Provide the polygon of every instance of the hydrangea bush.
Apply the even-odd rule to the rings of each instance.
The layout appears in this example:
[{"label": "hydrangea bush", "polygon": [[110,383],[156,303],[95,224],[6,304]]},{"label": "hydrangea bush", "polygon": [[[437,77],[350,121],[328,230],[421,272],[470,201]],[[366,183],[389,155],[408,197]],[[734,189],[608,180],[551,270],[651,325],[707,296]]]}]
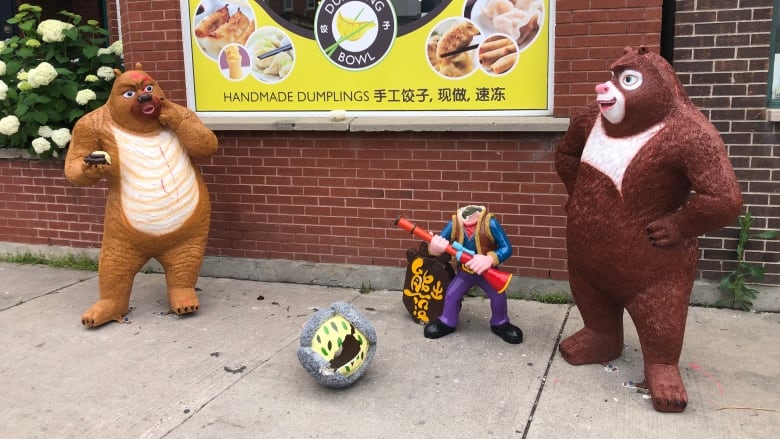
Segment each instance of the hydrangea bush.
[{"label": "hydrangea bush", "polygon": [[82,16],[66,11],[59,12],[64,20],[51,19],[41,20],[42,9],[38,6],[24,4],[19,6],[19,12],[7,22],[18,27],[20,34],[0,42],[0,148],[23,148],[42,158],[61,157],[71,138],[71,129],[79,117],[103,105],[108,97],[114,77],[114,69],[122,69],[122,45],[120,40],[109,45],[109,33],[94,20],[82,21]]}]

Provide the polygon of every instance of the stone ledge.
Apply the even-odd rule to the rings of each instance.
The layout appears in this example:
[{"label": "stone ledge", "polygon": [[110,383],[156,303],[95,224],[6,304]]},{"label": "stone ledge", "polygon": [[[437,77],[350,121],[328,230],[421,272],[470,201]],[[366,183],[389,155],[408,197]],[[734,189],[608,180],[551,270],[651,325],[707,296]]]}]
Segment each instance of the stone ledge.
[{"label": "stone ledge", "polygon": [[304,131],[395,132],[412,131],[419,132],[476,131],[499,132],[565,132],[569,124],[569,119],[546,116],[501,116],[491,117],[487,116],[469,117],[457,116],[427,117],[403,116],[383,117],[379,116],[334,118],[324,117],[277,118],[251,115],[229,116],[201,114],[200,118],[209,129],[216,131]]},{"label": "stone ledge", "polygon": [[[330,287],[398,291],[402,291],[406,268],[347,264],[333,264],[274,259],[255,259],[206,256],[201,271],[203,277],[227,278],[265,282],[274,282],[315,285]],[[533,293],[553,293],[571,297],[568,282],[545,279],[514,276],[507,290],[508,295],[530,298]],[[83,249],[68,247],[12,243],[0,242],[0,255],[27,253],[52,257],[59,257],[71,254],[76,255],[86,255],[96,260],[99,254],[99,249]],[[727,297],[717,288],[719,283],[710,281],[695,281],[690,303],[694,305],[711,306],[718,301]],[[758,312],[780,312],[780,286],[766,285],[758,285],[757,289],[761,292],[754,302],[754,310]],[[156,260],[151,260],[143,269],[155,272],[162,272],[162,268]],[[399,307],[401,298],[399,294]]]},{"label": "stone ledge", "polygon": [[39,160],[39,157],[35,156],[25,149],[17,148],[0,148],[0,159],[26,159]]}]

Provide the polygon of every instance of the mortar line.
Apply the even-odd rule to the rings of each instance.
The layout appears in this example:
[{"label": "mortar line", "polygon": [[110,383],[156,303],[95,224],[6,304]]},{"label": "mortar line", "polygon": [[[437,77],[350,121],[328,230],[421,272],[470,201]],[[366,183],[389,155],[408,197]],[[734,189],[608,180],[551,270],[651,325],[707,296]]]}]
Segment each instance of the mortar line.
[{"label": "mortar line", "polygon": [[540,386],[535,399],[521,439],[526,439],[530,430],[531,425],[533,421],[535,413],[541,398],[551,367],[556,355],[561,338],[570,314],[571,309],[575,305],[571,304],[568,308],[556,339],[544,373],[542,377]]}]

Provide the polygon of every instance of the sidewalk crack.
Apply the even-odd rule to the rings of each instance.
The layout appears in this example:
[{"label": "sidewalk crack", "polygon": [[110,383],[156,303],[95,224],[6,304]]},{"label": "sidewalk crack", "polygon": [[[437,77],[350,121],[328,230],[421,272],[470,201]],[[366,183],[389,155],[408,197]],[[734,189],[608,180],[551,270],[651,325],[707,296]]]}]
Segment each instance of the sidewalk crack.
[{"label": "sidewalk crack", "polygon": [[557,352],[559,344],[561,340],[563,332],[566,326],[571,310],[574,305],[569,305],[569,306],[565,315],[557,336],[544,373],[542,377],[540,385],[525,427],[523,431],[522,439],[526,439],[530,430],[530,428],[534,418],[535,412],[542,396],[549,373]]},{"label": "sidewalk crack", "polygon": [[60,293],[62,290],[89,280],[96,276],[91,277],[77,280],[69,284],[64,285],[52,290],[44,292],[38,295],[30,297],[26,299],[20,298],[20,300],[15,303],[2,308],[0,308],[0,312],[8,310],[24,304],[53,294]]}]

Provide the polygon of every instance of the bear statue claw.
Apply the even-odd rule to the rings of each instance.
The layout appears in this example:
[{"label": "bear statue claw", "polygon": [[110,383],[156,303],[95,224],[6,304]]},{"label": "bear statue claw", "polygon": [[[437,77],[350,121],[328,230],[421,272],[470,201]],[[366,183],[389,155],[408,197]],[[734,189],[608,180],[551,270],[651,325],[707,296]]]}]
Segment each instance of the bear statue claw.
[{"label": "bear statue claw", "polygon": [[168,293],[170,308],[175,314],[180,315],[196,312],[199,308],[199,300],[194,288],[171,288]]},{"label": "bear statue claw", "polygon": [[646,383],[651,396],[653,406],[656,411],[670,413],[676,413],[683,412],[687,405],[688,397],[677,365],[659,364],[645,365]]},{"label": "bear statue claw", "polygon": [[90,328],[99,326],[110,321],[121,321],[122,317],[129,312],[129,308],[128,304],[108,299],[101,299],[96,302],[82,315],[81,320],[82,325]]},{"label": "bear statue claw", "polygon": [[613,337],[598,333],[586,327],[585,327],[562,341],[559,345],[559,350],[566,361],[571,364],[575,365],[607,363],[617,358],[622,354],[623,344],[621,337]]}]

